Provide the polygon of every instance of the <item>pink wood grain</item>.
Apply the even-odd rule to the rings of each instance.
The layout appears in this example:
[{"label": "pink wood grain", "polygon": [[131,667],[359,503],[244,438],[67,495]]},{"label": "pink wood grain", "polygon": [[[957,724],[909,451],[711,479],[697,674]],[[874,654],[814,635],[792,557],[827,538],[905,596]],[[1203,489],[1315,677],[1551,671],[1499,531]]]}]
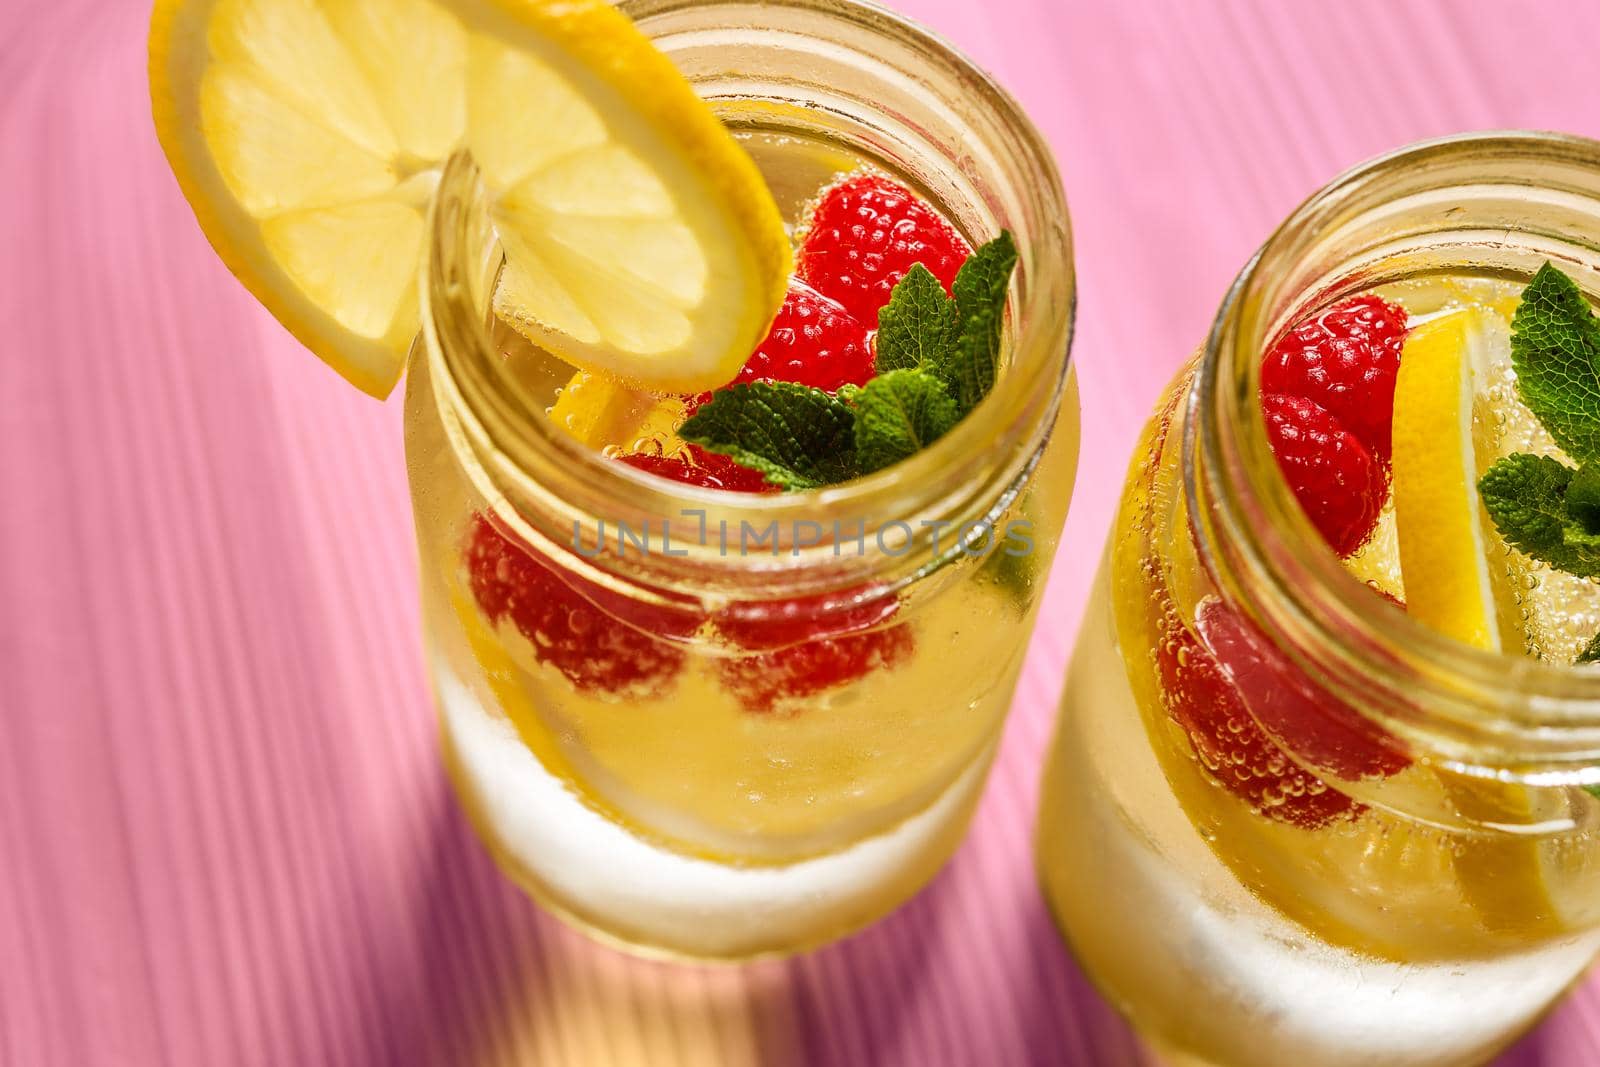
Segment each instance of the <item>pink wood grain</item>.
[{"label": "pink wood grain", "polygon": [[[1362,157],[1416,138],[1477,127],[1531,126],[1600,136],[1600,7],[1591,0],[1174,0],[1167,4],[1042,0],[899,0],[959,43],[1018,93],[1058,150],[1074,212],[1083,307],[1077,343],[1089,457],[1000,760],[967,845],[934,885],[901,912],[850,942],[791,962],[712,971],[639,962],[593,945],[536,911],[499,878],[466,829],[441,776],[421,655],[397,404],[365,400],[306,355],[230,278],[207,248],[163,163],[150,128],[143,76],[144,4],[114,0],[0,0],[0,783],[0,1063],[8,1067],[464,1064],[1144,1064],[1148,1059],[1067,959],[1036,892],[1029,853],[1038,771],[1068,650],[1129,447],[1156,390],[1199,339],[1227,282],[1272,225],[1317,184]],[[1589,984],[1502,1062],[1519,1067],[1600,1063],[1600,984]]]}]

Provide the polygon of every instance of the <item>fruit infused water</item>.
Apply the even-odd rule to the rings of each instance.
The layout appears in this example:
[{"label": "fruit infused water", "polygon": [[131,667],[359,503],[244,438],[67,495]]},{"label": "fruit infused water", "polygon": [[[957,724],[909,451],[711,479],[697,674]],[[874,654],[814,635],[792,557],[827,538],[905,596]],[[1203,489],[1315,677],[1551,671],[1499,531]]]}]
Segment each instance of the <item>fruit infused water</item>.
[{"label": "fruit infused water", "polygon": [[551,908],[597,934],[648,951],[721,959],[793,951],[840,935],[884,913],[920,886],[954,848],[986,772],[1069,496],[1076,452],[1076,404],[1067,363],[1074,286],[1065,206],[1051,154],[1011,99],[944,43],[883,11],[846,0],[517,0],[157,0],[149,37],[152,113],[164,152],[203,232],[241,282],[291,333],[354,386],[382,398],[406,377],[405,433],[429,659],[442,713],[445,757],[465,808],[505,871]]},{"label": "fruit infused water", "polygon": [[[1049,899],[1072,948],[1101,989],[1175,1061],[1214,1064],[1463,1064],[1483,1061],[1539,1016],[1600,949],[1600,808],[1583,765],[1537,777],[1532,762],[1445,742],[1428,728],[1447,700],[1432,685],[1457,686],[1474,728],[1495,729],[1496,697],[1450,675],[1453,655],[1576,677],[1600,628],[1600,590],[1585,478],[1600,331],[1578,286],[1556,267],[1535,262],[1501,273],[1463,269],[1440,254],[1437,266],[1369,284],[1290,309],[1260,341],[1228,350],[1248,388],[1207,393],[1217,340],[1174,381],[1140,440],[1071,669],[1042,806],[1038,856]],[[1360,618],[1412,640],[1332,628],[1307,640],[1289,611],[1325,612],[1305,602],[1319,579],[1284,573],[1309,558]],[[1282,523],[1287,551],[1254,570],[1249,531],[1234,525],[1254,491],[1276,502],[1247,521],[1258,531]],[[1213,472],[1210,442],[1234,431],[1257,447],[1245,487]],[[1260,435],[1218,419],[1259,420]]]},{"label": "fruit infused water", "polygon": [[[641,950],[699,958],[740,958],[805,948],[845,934],[889,910],[921,886],[956,847],[988,770],[1069,496],[1076,458],[1076,402],[1066,370],[1059,183],[1039,145],[1020,158],[989,154],[979,176],[998,197],[998,213],[947,177],[955,156],[896,156],[851,125],[816,128],[819,112],[710,91],[719,115],[770,189],[792,244],[793,269],[770,325],[725,383],[709,389],[662,388],[556,359],[544,344],[512,249],[483,224],[484,182],[467,161],[444,174],[427,359],[413,362],[408,383],[407,439],[431,658],[451,775],[475,825],[505,870],[541,902],[591,932]],[[738,5],[667,5],[659,26],[695,25],[698,32],[656,39],[689,72],[726,69],[700,25],[743,18]],[[842,5],[797,2],[777,13],[827,36],[847,30]],[[763,48],[749,78],[780,77],[792,65],[820,78],[810,59]],[[1032,133],[1000,98],[967,115],[1033,141]],[[897,21],[884,29],[925,56],[934,43]],[[1020,403],[1029,408],[1004,428],[985,414]],[[1042,181],[1024,192],[1009,168],[1023,164]],[[976,75],[941,48],[935,68]],[[844,55],[872,70],[856,43]]]}]

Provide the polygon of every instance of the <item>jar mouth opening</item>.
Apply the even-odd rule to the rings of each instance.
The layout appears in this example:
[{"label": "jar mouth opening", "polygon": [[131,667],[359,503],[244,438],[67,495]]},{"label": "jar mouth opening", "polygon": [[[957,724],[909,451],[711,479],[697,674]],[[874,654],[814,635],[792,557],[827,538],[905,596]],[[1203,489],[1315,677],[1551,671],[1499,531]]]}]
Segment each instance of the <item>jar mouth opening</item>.
[{"label": "jar mouth opening", "polygon": [[[510,387],[486,320],[482,297],[483,249],[482,189],[471,159],[459,152],[443,170],[430,221],[422,301],[425,332],[437,357],[436,389],[444,388],[469,432],[509,460],[497,471],[564,515],[669,529],[674,543],[702,565],[723,570],[794,571],[809,558],[840,557],[835,541],[785,544],[779,560],[732,557],[705,535],[707,523],[778,525],[782,539],[816,523],[853,545],[856,523],[874,526],[984,513],[1030,471],[1045,442],[1065,380],[1075,301],[1071,240],[1062,185],[1047,143],[1008,94],[949,44],[887,10],[854,0],[625,0],[618,6],[661,44],[656,28],[691,39],[738,31],[759,58],[769,22],[778,48],[799,39],[802,25],[823,35],[820,45],[863,66],[889,63],[878,55],[917,55],[927,66],[917,77],[962,95],[933,98],[929,122],[968,123],[989,142],[942,163],[951,173],[968,173],[972,185],[990,184],[971,205],[969,236],[984,241],[1003,228],[1011,229],[1019,246],[1003,350],[1007,361],[991,393],[939,441],[890,468],[851,481],[810,491],[767,495],[735,494],[667,482],[610,459],[563,433],[521,389]],[[834,572],[886,567],[870,550],[863,559],[835,564]],[[761,69],[737,70],[737,85],[760,87]]]},{"label": "jar mouth opening", "polygon": [[[1276,229],[1231,285],[1206,342],[1188,401],[1183,460],[1190,524],[1216,580],[1282,639],[1291,657],[1336,692],[1355,695],[1394,731],[1422,743],[1457,769],[1480,774],[1574,766],[1600,757],[1600,671],[1575,670],[1509,651],[1491,652],[1451,639],[1388,607],[1340,564],[1287,490],[1268,444],[1259,398],[1260,362],[1269,342],[1310,313],[1383,283],[1450,271],[1421,252],[1428,243],[1467,255],[1475,273],[1524,280],[1547,258],[1582,266],[1589,293],[1600,276],[1600,143],[1568,135],[1506,131],[1460,135],[1411,145],[1360,164],[1311,195]],[[1473,214],[1493,196],[1495,204],[1546,198],[1567,210],[1566,225],[1517,227],[1508,220],[1492,235]],[[1398,202],[1445,193],[1461,205],[1432,214],[1422,199],[1408,206],[1432,221],[1414,232],[1383,214]],[[1371,227],[1353,261],[1337,235]]]}]

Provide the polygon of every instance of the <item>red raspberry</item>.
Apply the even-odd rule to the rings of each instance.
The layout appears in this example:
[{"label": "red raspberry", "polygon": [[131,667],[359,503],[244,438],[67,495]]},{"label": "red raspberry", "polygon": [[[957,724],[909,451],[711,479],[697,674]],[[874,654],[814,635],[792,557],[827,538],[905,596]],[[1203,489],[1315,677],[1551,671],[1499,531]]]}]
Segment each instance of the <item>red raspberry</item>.
[{"label": "red raspberry", "polygon": [[[873,356],[865,328],[847,310],[803,282],[791,278],[787,294],[768,333],[735,377],[733,384],[775,380],[810,385],[833,393],[846,384],[864,385],[874,375]],[[690,412],[711,397],[706,393],[693,398]]]},{"label": "red raspberry", "polygon": [[693,607],[644,604],[568,573],[539,553],[506,537],[485,515],[475,515],[464,548],[470,589],[482,613],[494,624],[508,617],[540,663],[556,668],[580,691],[617,698],[648,699],[668,692],[684,662],[684,651],[665,637],[687,638],[701,626],[702,616]]},{"label": "red raspberry", "polygon": [[1394,391],[1408,319],[1404,308],[1371,295],[1350,299],[1295,327],[1269,350],[1262,364],[1261,393],[1302,397],[1313,401],[1335,416],[1384,465],[1390,461]]},{"label": "red raspberry", "polygon": [[689,445],[689,458],[680,455],[664,456],[646,453],[627,454],[617,457],[620,462],[655,475],[688,484],[733,492],[754,493],[776,492],[776,488],[768,484],[760,473],[742,465],[728,457]]},{"label": "red raspberry", "polygon": [[[1199,603],[1192,629],[1173,604],[1160,565],[1151,564],[1145,571],[1151,582],[1149,597],[1156,634],[1154,650],[1164,709],[1186,734],[1201,765],[1214,780],[1267,817],[1311,830],[1361,814],[1364,806],[1295,763],[1262,727],[1262,722],[1306,763],[1345,778],[1391,775],[1409,765],[1409,758],[1388,734],[1314,684],[1242,615],[1214,596]],[[1160,456],[1180,393],[1162,415],[1150,454]],[[1374,588],[1375,593],[1402,607],[1393,597]]]},{"label": "red raspberry", "polygon": [[868,629],[890,620],[900,607],[894,595],[884,594],[858,600],[827,595],[793,599],[776,603],[733,603],[714,618],[721,635],[747,654],[730,657],[719,662],[720,682],[749,710],[764,713],[854,681],[877,669],[888,669],[902,664],[915,649],[911,626],[904,623],[884,629]]},{"label": "red raspberry", "polygon": [[972,249],[941,215],[903,186],[879,174],[861,173],[839,182],[822,193],[797,256],[797,276],[841,304],[863,323],[875,328],[878,311],[888,303],[893,289],[913,264],[922,263],[948,290]]},{"label": "red raspberry", "polygon": [[[1342,701],[1318,686],[1244,615],[1213,596],[1203,601],[1196,612],[1196,630],[1257,721],[1306,765],[1349,780],[1394,775],[1412,763],[1393,737]],[[1396,604],[1393,597],[1373,590]]]},{"label": "red raspberry", "polygon": [[1280,395],[1265,395],[1262,399],[1268,438],[1283,475],[1304,510],[1327,542],[1341,558],[1349,556],[1363,544],[1375,528],[1387,493],[1387,472],[1352,433],[1345,429],[1340,420],[1310,399]]},{"label": "red raspberry", "polygon": [[1268,817],[1307,829],[1316,829],[1360,813],[1364,806],[1296,765],[1260,728],[1236,687],[1211,653],[1168,607],[1168,630],[1156,644],[1156,658],[1169,716],[1185,731],[1201,765],[1218,783]]}]

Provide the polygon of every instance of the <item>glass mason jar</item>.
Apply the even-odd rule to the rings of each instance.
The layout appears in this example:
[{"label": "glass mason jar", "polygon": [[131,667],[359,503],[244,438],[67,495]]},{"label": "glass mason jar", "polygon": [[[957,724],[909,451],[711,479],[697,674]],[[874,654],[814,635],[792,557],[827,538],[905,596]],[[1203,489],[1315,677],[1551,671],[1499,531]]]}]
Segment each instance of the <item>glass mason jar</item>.
[{"label": "glass mason jar", "polygon": [[[1347,173],[1308,200],[1271,237],[1230,289],[1202,352],[1178,373],[1139,443],[1071,667],[1044,789],[1037,843],[1042,878],[1056,918],[1080,964],[1109,999],[1173,1061],[1222,1065],[1453,1065],[1482,1062],[1527,1027],[1583,972],[1600,943],[1600,801],[1581,787],[1600,778],[1600,676],[1579,670],[1525,654],[1485,652],[1438,636],[1376,596],[1328,550],[1288,490],[1267,444],[1258,388],[1262,355],[1282,330],[1356,293],[1386,286],[1521,285],[1548,259],[1600,294],[1600,144],[1555,136],[1516,133],[1455,138],[1404,149]],[[1527,584],[1560,579],[1536,568],[1517,572]]]},{"label": "glass mason jar", "polygon": [[470,159],[452,159],[438,189],[422,297],[424,332],[408,373],[406,443],[419,546],[427,643],[450,771],[463,805],[503,869],[539,901],[583,928],[634,948],[703,959],[790,952],[835,938],[883,915],[922,885],[955,848],[986,775],[1069,498],[1076,460],[1078,411],[1067,359],[1075,291],[1065,201],[1049,150],[1009,97],[941,41],[877,8],[834,0],[640,0],[623,7],[688,76],[756,160],[789,219],[836,174],[868,163],[928,196],[975,245],[1009,228],[1020,248],[997,387],[965,420],[932,446],[891,469],[820,491],[772,496],[722,493],[653,478],[579,444],[546,415],[573,370],[534,348],[493,315],[493,290],[503,260]]}]

